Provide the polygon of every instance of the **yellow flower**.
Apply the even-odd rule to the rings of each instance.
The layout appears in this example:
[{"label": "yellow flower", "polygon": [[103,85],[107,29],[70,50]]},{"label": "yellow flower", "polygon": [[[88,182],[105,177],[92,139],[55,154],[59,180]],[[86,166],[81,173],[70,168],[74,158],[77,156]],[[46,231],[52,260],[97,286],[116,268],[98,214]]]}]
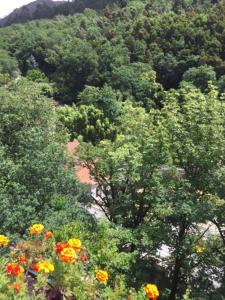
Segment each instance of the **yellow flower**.
[{"label": "yellow flower", "polygon": [[205,251],[205,247],[201,245],[196,245],[196,247],[195,248],[197,253],[203,253]]},{"label": "yellow flower", "polygon": [[144,288],[144,290],[146,293],[149,299],[156,300],[157,300],[157,299],[159,296],[159,292],[157,286],[153,284],[147,284]]},{"label": "yellow flower", "polygon": [[4,235],[0,235],[0,246],[4,246],[3,247],[8,245],[9,241],[9,239]]},{"label": "yellow flower", "polygon": [[59,256],[61,261],[62,261],[66,263],[73,263],[77,257],[75,250],[72,248],[65,248],[60,252]]},{"label": "yellow flower", "polygon": [[55,271],[53,270],[55,269],[53,264],[47,261],[42,261],[37,264],[38,270],[39,272],[48,273]]},{"label": "yellow flower", "polygon": [[108,279],[108,275],[107,271],[102,270],[98,270],[96,273],[96,279],[102,283],[107,284]]},{"label": "yellow flower", "polygon": [[45,227],[41,224],[35,224],[29,228],[30,235],[31,234],[41,234],[44,228]]},{"label": "yellow flower", "polygon": [[71,239],[68,241],[68,245],[74,249],[76,251],[80,251],[82,244],[80,240],[78,239],[72,238],[74,239]]}]

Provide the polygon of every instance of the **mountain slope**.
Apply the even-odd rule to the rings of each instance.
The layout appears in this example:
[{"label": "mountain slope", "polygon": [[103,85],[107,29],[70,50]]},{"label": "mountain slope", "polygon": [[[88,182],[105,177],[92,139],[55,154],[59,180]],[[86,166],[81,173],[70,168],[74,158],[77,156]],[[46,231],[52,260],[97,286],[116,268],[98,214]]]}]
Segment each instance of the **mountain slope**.
[{"label": "mountain slope", "polygon": [[14,10],[11,14],[0,20],[0,27],[8,26],[15,23],[24,23],[31,20],[47,18],[53,18],[58,15],[68,15],[83,11],[85,8],[89,8],[97,10],[102,10],[105,6],[121,1],[119,0],[76,0],[71,2],[64,0],[60,1],[46,0],[37,0],[19,8]]},{"label": "mountain slope", "polygon": [[64,1],[55,1],[57,2],[50,0],[36,0],[15,10],[7,16],[4,18],[0,20],[0,26],[5,26],[10,25],[14,23],[23,23],[30,20],[42,18],[50,18],[54,16],[54,8],[64,3]]}]

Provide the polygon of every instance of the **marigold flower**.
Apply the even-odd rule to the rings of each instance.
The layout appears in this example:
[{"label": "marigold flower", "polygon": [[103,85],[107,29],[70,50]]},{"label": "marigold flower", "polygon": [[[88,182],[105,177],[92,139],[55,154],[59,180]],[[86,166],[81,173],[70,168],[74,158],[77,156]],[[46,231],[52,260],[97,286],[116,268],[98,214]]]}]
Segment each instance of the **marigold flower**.
[{"label": "marigold flower", "polygon": [[54,271],[54,269],[55,269],[53,264],[48,261],[42,261],[38,263],[34,266],[37,272],[41,272],[46,273],[46,274]]},{"label": "marigold flower", "polygon": [[44,234],[44,238],[47,240],[53,237],[53,233],[50,231],[49,231]]},{"label": "marigold flower", "polygon": [[0,235],[0,246],[4,246],[3,247],[8,245],[9,241],[9,239],[4,235]]},{"label": "marigold flower", "polygon": [[69,248],[69,245],[66,243],[60,242],[58,243],[57,243],[56,247],[56,251],[59,255],[64,248]]},{"label": "marigold flower", "polygon": [[20,290],[21,286],[21,283],[19,282],[14,282],[12,286],[14,290],[14,294],[18,294]]},{"label": "marigold flower", "polygon": [[32,266],[32,270],[35,272],[39,272],[40,271],[39,266],[39,264],[37,263]]},{"label": "marigold flower", "polygon": [[21,276],[24,272],[24,268],[21,266],[15,263],[11,263],[6,266],[6,271],[8,275],[15,276]]},{"label": "marigold flower", "polygon": [[74,262],[77,257],[75,250],[72,248],[64,248],[60,253],[60,260],[66,263],[70,263]]},{"label": "marigold flower", "polygon": [[22,255],[18,257],[18,261],[21,263],[26,263],[27,261],[26,257],[23,255]]},{"label": "marigold flower", "polygon": [[108,275],[107,271],[102,270],[98,270],[96,273],[96,279],[102,283],[107,284],[108,279]]},{"label": "marigold flower", "polygon": [[157,299],[159,296],[159,292],[157,286],[153,284],[147,284],[144,288],[144,290],[146,293],[149,299],[156,300],[157,300]]},{"label": "marigold flower", "polygon": [[80,251],[82,244],[80,240],[78,239],[72,238],[74,239],[70,239],[68,242],[69,246],[71,247],[76,251]]},{"label": "marigold flower", "polygon": [[41,224],[35,224],[28,229],[31,235],[32,234],[37,235],[42,233],[42,232],[44,228],[45,227]]},{"label": "marigold flower", "polygon": [[203,253],[205,251],[205,247],[201,245],[196,245],[196,252],[199,253]]}]

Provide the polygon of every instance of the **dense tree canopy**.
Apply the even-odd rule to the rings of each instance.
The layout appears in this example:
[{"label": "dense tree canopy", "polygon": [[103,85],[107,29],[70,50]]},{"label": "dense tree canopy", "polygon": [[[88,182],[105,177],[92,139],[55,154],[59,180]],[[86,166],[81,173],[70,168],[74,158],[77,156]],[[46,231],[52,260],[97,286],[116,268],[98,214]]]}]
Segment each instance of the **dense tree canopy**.
[{"label": "dense tree canopy", "polygon": [[[25,80],[21,80],[10,85],[7,89],[3,88],[0,89],[0,152],[1,160],[0,175],[0,202],[3,209],[1,213],[1,231],[14,233],[19,232],[23,233],[28,224],[32,221],[46,221],[51,219],[56,211],[58,215],[55,215],[58,221],[63,223],[72,218],[77,211],[75,194],[79,196],[79,189],[74,179],[73,166],[65,154],[65,146],[66,138],[64,132],[57,123],[53,107],[52,101],[44,96],[42,86]],[[64,213],[65,220],[60,219],[59,214],[69,206],[68,213]],[[61,203],[61,206],[56,203]]]},{"label": "dense tree canopy", "polygon": [[[115,88],[141,102],[147,107],[151,101],[160,101],[154,93],[162,88],[155,85],[154,81],[160,82],[164,88],[178,87],[182,79],[190,81],[197,85],[201,84],[206,85],[208,79],[215,81],[225,74],[224,59],[224,16],[225,6],[223,1],[159,1],[153,0],[148,2],[142,1],[129,1],[125,7],[109,7],[98,13],[87,8],[82,14],[50,20],[35,21],[22,25],[15,25],[1,29],[1,44],[4,51],[4,62],[9,56],[7,66],[12,65],[11,59],[16,60],[23,75],[30,69],[38,68],[45,74],[54,85],[54,92],[57,99],[68,102],[77,102],[79,93],[88,85],[93,85],[101,88],[106,83]],[[194,78],[198,73],[198,83]]]},{"label": "dense tree canopy", "polygon": [[116,131],[115,127],[110,123],[108,118],[104,116],[104,114],[101,110],[97,108],[92,105],[84,105],[76,106],[74,105],[70,107],[68,106],[61,107],[57,109],[57,114],[59,119],[62,123],[67,128],[70,135],[71,140],[75,139],[80,138],[87,142],[92,142],[94,145],[104,139],[113,139],[115,135]]},{"label": "dense tree canopy", "polygon": [[[165,243],[169,248],[174,259],[172,271],[170,266],[170,277],[171,283],[168,299],[176,299],[177,294],[182,295],[189,283],[192,287],[193,296],[199,296],[197,285],[201,284],[201,293],[213,285],[213,279],[204,270],[204,264],[208,264],[208,271],[214,269],[216,262],[208,257],[203,258],[198,267],[200,273],[192,273],[195,268],[196,258],[194,254],[196,245],[200,243],[208,244],[207,235],[203,225],[211,221],[219,226],[223,226],[221,215],[224,208],[224,185],[221,179],[224,175],[225,128],[224,123],[225,108],[224,103],[218,97],[218,92],[214,87],[210,87],[208,94],[204,94],[189,84],[178,91],[172,90],[166,94],[163,109],[152,111],[148,114],[141,108],[132,107],[129,103],[124,107],[124,113],[121,119],[121,125],[117,127],[118,133],[115,141],[102,141],[96,148],[85,143],[81,150],[81,154],[95,179],[98,183],[98,198],[94,200],[105,212],[110,221],[120,224],[133,230],[138,246],[134,244],[134,249],[153,255],[161,243]],[[218,281],[222,282],[223,274],[214,272]],[[151,243],[141,240],[146,234]],[[218,250],[217,255],[223,260]],[[204,280],[199,278],[199,274],[204,277]],[[210,248],[215,246],[208,245],[208,252]],[[224,235],[222,234],[222,242],[224,242]]]},{"label": "dense tree canopy", "polygon": [[0,52],[0,85],[3,85],[9,82],[11,80],[9,79],[16,78],[19,74],[19,72],[17,63],[16,59],[10,56],[8,52],[3,49],[1,49]]}]

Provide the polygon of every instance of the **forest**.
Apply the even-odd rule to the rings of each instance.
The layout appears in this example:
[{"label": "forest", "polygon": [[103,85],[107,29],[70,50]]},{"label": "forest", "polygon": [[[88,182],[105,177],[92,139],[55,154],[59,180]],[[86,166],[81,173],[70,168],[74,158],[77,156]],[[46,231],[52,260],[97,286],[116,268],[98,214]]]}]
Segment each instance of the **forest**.
[{"label": "forest", "polygon": [[[0,244],[0,300],[145,300],[225,300],[225,89],[225,0],[143,0],[105,1],[96,0],[81,9],[77,1],[67,3],[70,7],[74,6],[80,12],[70,15],[67,11],[56,14],[49,12],[49,19],[39,19],[10,25],[0,29]],[[78,164],[88,169],[95,186],[96,197],[90,191],[90,185],[81,183],[75,172]],[[69,154],[67,148],[68,142],[79,141],[75,155]],[[100,219],[96,218],[89,210],[96,206],[105,216]]]}]

